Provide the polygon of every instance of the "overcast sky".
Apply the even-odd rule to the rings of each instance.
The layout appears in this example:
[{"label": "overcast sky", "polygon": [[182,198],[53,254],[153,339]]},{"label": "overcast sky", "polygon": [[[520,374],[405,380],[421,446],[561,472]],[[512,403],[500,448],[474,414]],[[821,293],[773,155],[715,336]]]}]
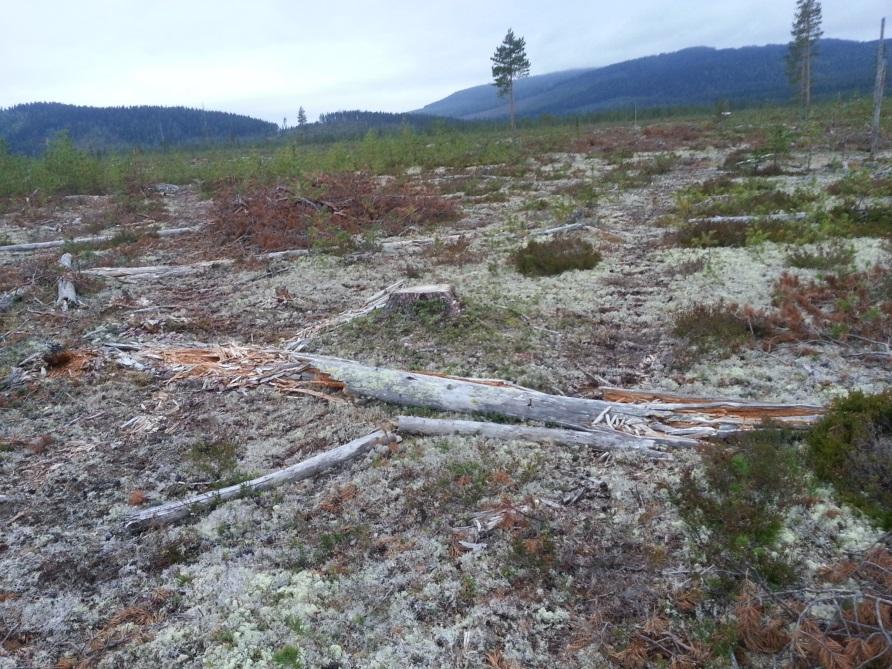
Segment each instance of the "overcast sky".
[{"label": "overcast sky", "polygon": [[[533,74],[577,67],[601,66],[636,57],[696,46],[730,47],[786,42],[796,0],[451,0],[445,3],[422,0],[250,0],[0,0],[0,108],[27,101],[52,101],[92,105],[184,105],[244,113],[280,123],[285,115],[293,125],[298,106],[303,104],[312,120],[321,112],[356,108],[408,112],[460,89],[490,81],[490,57],[509,26],[525,38]],[[825,37],[876,40],[882,13],[892,14],[891,0],[823,0]]]}]

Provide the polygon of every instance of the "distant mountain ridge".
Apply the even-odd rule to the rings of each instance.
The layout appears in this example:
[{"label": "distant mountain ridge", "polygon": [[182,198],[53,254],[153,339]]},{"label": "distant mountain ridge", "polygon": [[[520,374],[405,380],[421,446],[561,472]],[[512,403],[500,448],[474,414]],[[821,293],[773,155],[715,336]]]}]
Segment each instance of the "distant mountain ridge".
[{"label": "distant mountain ridge", "polygon": [[0,137],[11,151],[33,155],[41,153],[48,140],[61,131],[66,131],[78,147],[91,150],[106,150],[140,146],[148,148],[207,142],[223,142],[268,136],[276,133],[278,129],[275,124],[246,116],[225,112],[200,110],[183,107],[141,106],[125,107],[94,107],[42,102],[15,105],[6,109],[0,109]]},{"label": "distant mountain ridge", "polygon": [[[738,103],[776,102],[791,99],[785,60],[788,50],[785,44],[725,49],[694,47],[671,53],[649,56],[598,68],[579,69],[528,77],[516,83],[515,93],[518,115],[525,116],[582,114],[620,108],[710,105],[722,100]],[[877,43],[827,39],[820,42],[813,75],[814,97],[825,98],[839,94],[866,93],[873,89]],[[505,100],[498,97],[494,86],[486,84],[459,91],[422,108],[416,112],[465,120],[495,119],[507,116]]]}]

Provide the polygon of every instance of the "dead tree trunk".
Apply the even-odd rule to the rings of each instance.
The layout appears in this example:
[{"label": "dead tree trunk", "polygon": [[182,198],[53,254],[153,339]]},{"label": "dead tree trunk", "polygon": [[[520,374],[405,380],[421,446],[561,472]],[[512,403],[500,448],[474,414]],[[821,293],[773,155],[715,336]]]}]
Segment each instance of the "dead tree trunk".
[{"label": "dead tree trunk", "polygon": [[885,28],[885,17],[881,22],[881,32],[877,56],[876,77],[874,95],[874,101],[873,116],[871,130],[871,138],[870,155],[872,159],[876,157],[877,152],[879,151],[881,124],[881,112],[885,85],[887,64],[885,50],[884,32]]},{"label": "dead tree trunk", "polygon": [[686,426],[709,426],[715,434],[735,429],[744,423],[755,420],[770,419],[795,425],[809,422],[823,411],[818,406],[723,401],[647,404],[636,404],[552,395],[496,381],[479,381],[383,368],[376,368],[337,358],[299,353],[294,356],[330,378],[343,384],[347,392],[402,406],[418,406],[459,413],[489,413],[528,420],[541,421],[575,429],[587,430],[603,422],[611,429],[623,424],[632,429],[666,421],[683,422]]},{"label": "dead tree trunk", "polygon": [[[69,243],[80,244],[94,244],[106,242],[113,240],[116,235],[108,234],[75,238],[68,240],[57,240],[16,244],[0,246],[0,252],[9,252],[13,253],[28,252],[52,248],[59,248]],[[182,228],[171,228],[152,231],[152,234],[162,237],[174,236],[196,231],[199,228],[189,227]]]},{"label": "dead tree trunk", "polygon": [[[636,453],[655,459],[666,459],[672,456],[652,449],[658,444],[658,440],[640,437],[615,431],[600,430],[591,432],[512,425],[474,421],[424,418],[412,416],[398,416],[397,421],[397,430],[402,433],[430,436],[461,435],[468,436],[481,436],[493,439],[531,441],[531,442],[586,446],[603,451],[619,451]],[[697,445],[697,440],[672,440],[672,445]]]},{"label": "dead tree trunk", "polygon": [[296,388],[344,392],[400,406],[420,406],[447,412],[492,414],[547,423],[584,431],[606,428],[649,438],[661,443],[680,443],[679,437],[689,444],[691,438],[730,434],[753,428],[768,419],[792,427],[808,426],[823,414],[821,406],[688,398],[630,391],[626,401],[572,397],[551,395],[498,380],[473,379],[374,367],[343,359],[276,349],[239,346],[186,348],[166,347],[146,347],[134,355],[147,365],[166,368],[174,373],[172,379],[201,378],[205,383],[224,389],[251,387],[268,383],[288,393]]},{"label": "dead tree trunk", "polygon": [[779,212],[774,214],[760,215],[713,216],[689,219],[688,224],[704,224],[708,223],[717,224],[725,223],[730,224],[743,224],[753,222],[780,222],[799,221],[807,219],[808,214],[804,212],[797,212],[791,213]]},{"label": "dead tree trunk", "polygon": [[267,490],[289,482],[302,480],[313,476],[320,472],[356,459],[374,446],[392,440],[391,434],[380,430],[287,467],[246,482],[187,498],[136,511],[127,518],[125,528],[136,532],[151,526],[172,523],[210,505],[236,498],[246,494]]}]

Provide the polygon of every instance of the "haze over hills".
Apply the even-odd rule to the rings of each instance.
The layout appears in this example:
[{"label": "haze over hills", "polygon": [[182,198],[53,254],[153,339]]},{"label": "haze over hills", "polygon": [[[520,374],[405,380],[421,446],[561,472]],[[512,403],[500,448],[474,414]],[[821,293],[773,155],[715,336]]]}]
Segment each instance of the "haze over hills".
[{"label": "haze over hills", "polygon": [[[515,86],[518,115],[524,116],[581,114],[619,108],[711,105],[720,100],[748,104],[788,100],[792,96],[786,69],[787,45],[769,45],[727,49],[693,47],[676,52],[645,57],[599,68],[579,69],[534,76],[518,81]],[[814,66],[813,85],[815,98],[826,98],[841,94],[866,93],[873,89],[877,43],[826,39],[821,41]],[[502,118],[507,115],[506,100],[498,97],[494,85],[485,84],[456,92],[419,110],[420,113],[470,120]]]},{"label": "haze over hills", "polygon": [[275,124],[245,116],[226,112],[201,110],[182,107],[141,106],[129,107],[95,107],[40,102],[17,105],[0,111],[0,139],[4,140],[11,151],[33,155],[41,152],[50,138],[62,131],[67,131],[76,145],[84,149],[101,150],[139,146],[149,148],[170,145],[231,141],[257,138],[275,134],[278,129]]}]

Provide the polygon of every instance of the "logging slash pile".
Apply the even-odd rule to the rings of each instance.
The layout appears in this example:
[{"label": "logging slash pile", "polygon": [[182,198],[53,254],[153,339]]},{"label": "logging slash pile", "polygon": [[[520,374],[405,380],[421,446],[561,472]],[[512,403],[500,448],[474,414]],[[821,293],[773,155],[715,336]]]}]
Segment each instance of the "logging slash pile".
[{"label": "logging slash pile", "polygon": [[299,191],[283,185],[271,187],[259,184],[235,185],[223,189],[217,197],[215,229],[224,242],[237,242],[253,250],[278,251],[289,249],[319,247],[331,249],[351,250],[353,236],[380,232],[390,236],[400,234],[411,228],[416,229],[444,223],[456,219],[458,211],[454,203],[443,198],[428,188],[387,180],[383,182],[361,173],[341,174],[323,174],[314,178]]}]

